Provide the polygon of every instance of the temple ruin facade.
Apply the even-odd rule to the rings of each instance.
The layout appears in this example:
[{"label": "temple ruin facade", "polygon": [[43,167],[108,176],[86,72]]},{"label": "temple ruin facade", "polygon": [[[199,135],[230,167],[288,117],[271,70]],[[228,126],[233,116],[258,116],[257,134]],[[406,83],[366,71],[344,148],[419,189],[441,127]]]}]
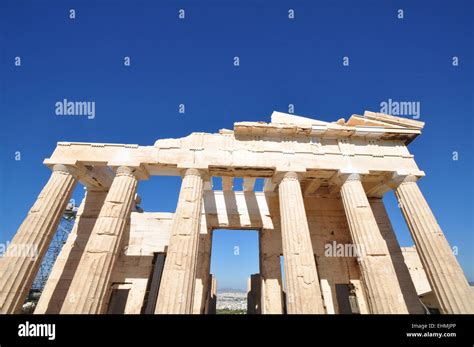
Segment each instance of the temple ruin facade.
[{"label": "temple ruin facade", "polygon": [[[99,314],[108,313],[191,314],[213,313],[215,309],[216,278],[210,274],[212,234],[215,229],[259,230],[259,272],[250,278],[249,302],[256,314],[331,314],[338,313],[401,314],[425,312],[396,237],[382,199],[385,193],[394,190],[412,237],[430,289],[441,313],[474,313],[473,295],[461,268],[417,183],[423,176],[407,146],[420,134],[424,124],[419,121],[370,112],[333,122],[327,122],[277,112],[273,112],[270,122],[236,122],[233,130],[223,129],[216,133],[194,133],[182,138],[157,140],[154,145],[60,142],[45,163],[53,172],[0,261],[0,313],[20,312],[40,264],[74,189],[79,181],[85,188],[85,195],[77,214],[75,225],[57,259],[35,310],[35,314],[54,313]],[[137,185],[153,176],[182,176],[182,182],[175,213],[143,211],[138,205]],[[358,254],[328,254],[328,248],[354,244]],[[34,246],[36,257],[14,251],[22,245]],[[243,178],[242,190],[233,189],[234,178]],[[222,180],[222,190],[213,189],[213,179]],[[255,191],[255,180],[263,180],[263,190]]]}]

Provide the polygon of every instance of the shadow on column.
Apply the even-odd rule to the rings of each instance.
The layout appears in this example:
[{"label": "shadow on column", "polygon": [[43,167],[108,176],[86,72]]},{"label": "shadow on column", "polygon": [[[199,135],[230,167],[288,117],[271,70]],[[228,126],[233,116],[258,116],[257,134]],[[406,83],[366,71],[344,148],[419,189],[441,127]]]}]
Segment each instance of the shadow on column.
[{"label": "shadow on column", "polygon": [[378,198],[371,198],[369,201],[381,234],[386,243],[395,271],[405,303],[410,314],[423,314],[424,312],[423,308],[419,299],[408,269],[406,265],[397,239],[382,199]]}]

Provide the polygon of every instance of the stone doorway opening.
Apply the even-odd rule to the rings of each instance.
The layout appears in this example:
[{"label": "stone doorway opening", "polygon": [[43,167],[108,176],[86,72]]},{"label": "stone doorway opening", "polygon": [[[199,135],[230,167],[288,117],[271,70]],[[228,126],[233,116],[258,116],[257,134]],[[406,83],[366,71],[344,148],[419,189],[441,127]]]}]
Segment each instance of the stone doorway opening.
[{"label": "stone doorway opening", "polygon": [[259,258],[259,230],[251,229],[238,230],[226,229],[214,229],[212,235],[211,271],[217,283],[216,294],[216,314],[240,314],[255,313],[259,306],[257,298],[259,298],[258,288],[260,263]]}]

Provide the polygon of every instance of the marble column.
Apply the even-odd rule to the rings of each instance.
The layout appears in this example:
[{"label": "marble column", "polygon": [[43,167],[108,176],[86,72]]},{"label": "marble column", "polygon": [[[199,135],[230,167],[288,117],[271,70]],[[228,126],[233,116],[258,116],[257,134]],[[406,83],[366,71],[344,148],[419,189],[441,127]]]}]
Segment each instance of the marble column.
[{"label": "marble column", "polygon": [[395,192],[415,244],[431,287],[438,301],[442,313],[474,313],[474,306],[471,289],[455,256],[432,212],[421,192],[416,182],[416,177],[412,176],[397,177]]},{"label": "marble column", "polygon": [[351,236],[358,253],[358,261],[369,307],[371,313],[375,314],[408,313],[408,312],[388,249],[387,245],[382,236],[365,192],[361,182],[361,177],[357,174],[345,174],[340,176],[342,183],[340,192],[348,223]]},{"label": "marble column", "polygon": [[56,260],[34,311],[34,314],[59,314],[76,271],[94,226],[107,195],[107,191],[98,191],[88,187],[84,198],[77,211],[74,226],[71,231]]},{"label": "marble column", "polygon": [[45,254],[57,228],[69,200],[77,182],[70,169],[63,165],[55,165],[50,178],[15,235],[4,255],[0,260],[0,313],[19,313],[26,298]]},{"label": "marble column", "polygon": [[284,260],[286,287],[287,313],[294,314],[325,313],[321,293],[318,275],[310,235],[303,199],[301,188],[298,176],[295,172],[287,172],[279,185],[279,197],[281,221],[282,245]]},{"label": "marble column", "polygon": [[156,306],[155,313],[160,314],[185,314],[192,313],[193,309],[193,304],[194,288],[196,277],[196,269],[203,194],[203,178],[198,169],[187,169],[184,174],[181,187],[177,208],[174,216],[170,239],[167,252],[165,264]]},{"label": "marble column", "polygon": [[104,313],[106,308],[110,286],[109,282],[113,267],[119,255],[119,249],[125,229],[129,219],[136,192],[138,182],[135,170],[129,167],[122,166],[117,169],[116,174],[95,224],[61,309],[61,313],[95,314]]}]

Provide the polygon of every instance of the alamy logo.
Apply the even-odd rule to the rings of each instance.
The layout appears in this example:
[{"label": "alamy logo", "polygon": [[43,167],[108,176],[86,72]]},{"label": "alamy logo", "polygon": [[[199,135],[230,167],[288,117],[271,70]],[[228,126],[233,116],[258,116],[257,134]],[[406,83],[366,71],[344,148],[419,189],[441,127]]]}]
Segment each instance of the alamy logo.
[{"label": "alamy logo", "polygon": [[59,101],[55,103],[55,111],[56,115],[62,115],[85,116],[89,119],[95,119],[95,101],[68,101],[67,99],[63,99],[63,101]]},{"label": "alamy logo", "polygon": [[50,340],[55,340],[55,323],[49,324],[42,324],[30,323],[27,321],[23,324],[19,324],[18,329],[18,337],[46,337]]},{"label": "alamy logo", "polygon": [[325,250],[325,257],[360,257],[365,254],[365,250],[363,245],[353,244],[347,244],[337,243],[335,240],[330,243],[326,243],[324,248]]},{"label": "alamy logo", "polygon": [[5,243],[0,243],[0,256],[7,257],[27,257],[32,258],[32,261],[38,257],[38,250],[37,245],[31,244],[13,244],[8,241]]},{"label": "alamy logo", "polygon": [[389,99],[380,103],[380,112],[383,113],[396,116],[412,116],[413,119],[420,119],[420,102],[416,101],[394,101],[391,99]]}]

